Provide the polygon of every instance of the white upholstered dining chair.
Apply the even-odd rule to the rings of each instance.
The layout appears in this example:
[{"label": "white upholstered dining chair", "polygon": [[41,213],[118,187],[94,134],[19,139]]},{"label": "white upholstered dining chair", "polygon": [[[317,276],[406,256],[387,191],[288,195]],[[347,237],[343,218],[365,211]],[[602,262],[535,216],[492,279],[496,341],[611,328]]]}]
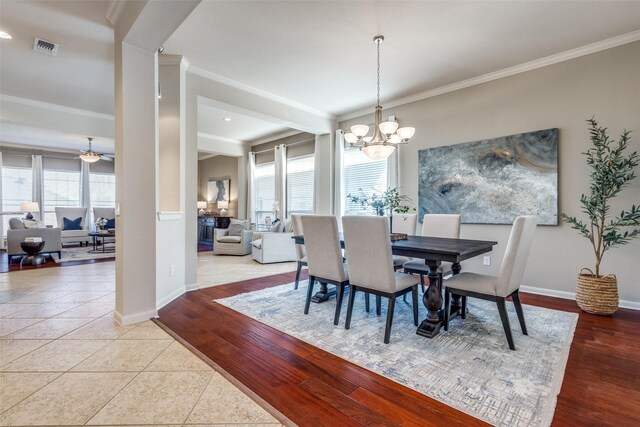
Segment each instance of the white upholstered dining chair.
[{"label": "white upholstered dining chair", "polygon": [[387,217],[371,216],[344,216],[342,220],[345,246],[349,271],[350,289],[345,328],[350,328],[355,296],[358,291],[373,293],[378,297],[387,297],[389,301],[384,338],[384,344],[389,343],[396,297],[412,292],[413,304],[414,325],[418,326],[418,297],[417,288],[418,280],[413,276],[395,272],[393,262],[388,221]]},{"label": "white upholstered dining chair", "polygon": [[344,263],[339,239],[337,221],[335,216],[323,215],[303,215],[301,219],[307,257],[307,264],[309,275],[307,294],[305,303],[304,314],[308,314],[315,281],[336,285],[336,306],[333,324],[338,325],[345,287],[349,285],[349,275],[347,267]]},{"label": "white upholstered dining chair", "polygon": [[[297,266],[294,289],[298,289],[300,276],[302,268],[307,265],[307,260],[305,246],[302,244],[296,244],[295,246],[297,261]],[[296,236],[303,235],[303,230],[301,218],[301,215],[297,214],[292,214],[291,219],[293,227],[293,235]]]},{"label": "white upholstered dining chair", "polygon": [[[404,233],[408,235],[415,235],[417,219],[417,214],[393,214],[391,218],[391,229],[392,233]],[[393,255],[394,269],[397,270],[401,269],[405,263],[410,261],[411,259],[407,257],[397,255]]]},{"label": "white upholstered dining chair", "polygon": [[527,336],[527,331],[523,312],[518,292],[522,280],[533,239],[537,222],[537,216],[519,216],[514,222],[507,245],[505,253],[498,276],[492,276],[465,272],[455,275],[446,281],[445,298],[445,331],[448,330],[451,294],[462,296],[461,316],[463,320],[466,316],[466,300],[467,296],[496,302],[510,350],[515,349],[505,302],[507,297],[512,298],[523,334]]},{"label": "white upholstered dining chair", "polygon": [[[422,236],[429,237],[452,238],[459,238],[461,218],[460,214],[424,214],[423,219]],[[407,262],[403,264],[404,272],[410,274],[419,274],[422,291],[425,292],[424,276],[429,274],[430,269],[423,260],[416,259]],[[447,276],[451,274],[451,263],[443,262],[439,268],[439,279],[442,283],[442,277]],[[443,284],[439,282],[439,287]]]}]

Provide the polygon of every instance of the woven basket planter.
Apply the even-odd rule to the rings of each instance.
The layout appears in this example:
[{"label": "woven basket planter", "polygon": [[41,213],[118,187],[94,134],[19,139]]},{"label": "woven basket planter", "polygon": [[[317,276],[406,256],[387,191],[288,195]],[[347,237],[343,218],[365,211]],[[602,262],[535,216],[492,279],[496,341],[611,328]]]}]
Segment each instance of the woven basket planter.
[{"label": "woven basket planter", "polygon": [[[583,268],[577,278],[576,297],[576,301],[579,307],[584,311],[592,314],[603,315],[612,315],[618,308],[618,304],[619,300],[618,295],[617,279],[615,275],[611,274],[606,276],[598,277],[589,269]],[[583,274],[583,271],[587,271],[591,274]]]}]

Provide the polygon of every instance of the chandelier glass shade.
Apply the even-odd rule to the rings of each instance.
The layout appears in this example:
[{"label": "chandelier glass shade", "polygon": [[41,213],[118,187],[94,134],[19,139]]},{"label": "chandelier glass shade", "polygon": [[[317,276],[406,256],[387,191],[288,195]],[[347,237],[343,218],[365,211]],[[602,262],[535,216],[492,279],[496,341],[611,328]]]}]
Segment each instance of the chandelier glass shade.
[{"label": "chandelier glass shade", "polygon": [[384,39],[384,36],[378,35],[373,39],[377,46],[377,103],[374,114],[375,122],[373,130],[373,135],[367,136],[370,127],[367,125],[357,125],[351,126],[351,132],[344,135],[346,142],[353,147],[358,147],[370,158],[374,160],[381,160],[391,156],[397,145],[407,143],[415,132],[415,128],[411,127],[405,127],[399,128],[398,122],[392,121],[382,121],[382,107],[380,104],[380,45]]}]

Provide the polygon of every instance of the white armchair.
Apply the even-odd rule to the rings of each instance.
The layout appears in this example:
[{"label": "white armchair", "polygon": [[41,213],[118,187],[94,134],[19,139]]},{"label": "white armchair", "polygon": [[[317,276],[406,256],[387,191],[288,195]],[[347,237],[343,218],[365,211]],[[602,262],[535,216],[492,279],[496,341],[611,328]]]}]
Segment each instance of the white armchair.
[{"label": "white armchair", "polygon": [[[214,240],[213,251],[215,255],[246,255],[251,253],[251,248],[253,231],[249,230],[249,222],[247,221],[231,220],[231,225],[226,229],[214,229]],[[229,231],[233,229],[238,224],[242,224],[242,229],[238,235],[229,235]]]},{"label": "white armchair", "polygon": [[[83,242],[88,244],[89,239],[88,232],[89,232],[87,224],[87,208],[67,207],[55,207],[57,226],[62,230],[61,234],[62,244],[67,243],[74,243],[78,242],[82,245]],[[64,218],[72,220],[78,218],[82,218],[80,225],[82,229],[80,230],[65,230],[64,225]]]},{"label": "white armchair", "polygon": [[251,250],[253,259],[258,262],[264,264],[269,263],[288,262],[297,260],[295,243],[293,239],[293,232],[266,232],[262,233],[254,233]]}]

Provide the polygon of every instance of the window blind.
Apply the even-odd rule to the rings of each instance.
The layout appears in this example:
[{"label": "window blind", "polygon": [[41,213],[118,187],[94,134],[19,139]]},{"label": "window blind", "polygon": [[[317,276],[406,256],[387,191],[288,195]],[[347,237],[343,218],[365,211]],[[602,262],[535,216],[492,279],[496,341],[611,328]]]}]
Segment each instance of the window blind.
[{"label": "window blind", "polygon": [[287,218],[293,213],[306,214],[313,214],[314,187],[314,173],[315,155],[308,155],[287,160]]},{"label": "window blind", "polygon": [[[347,148],[344,152],[343,160],[344,168],[345,197],[350,194],[359,196],[363,193],[368,196],[376,192],[382,192],[386,190],[388,185],[387,178],[387,172],[388,164],[387,160],[371,160],[357,148]],[[358,203],[354,203],[349,200],[345,200],[345,215],[369,215],[374,213],[370,206],[362,206]]]}]

